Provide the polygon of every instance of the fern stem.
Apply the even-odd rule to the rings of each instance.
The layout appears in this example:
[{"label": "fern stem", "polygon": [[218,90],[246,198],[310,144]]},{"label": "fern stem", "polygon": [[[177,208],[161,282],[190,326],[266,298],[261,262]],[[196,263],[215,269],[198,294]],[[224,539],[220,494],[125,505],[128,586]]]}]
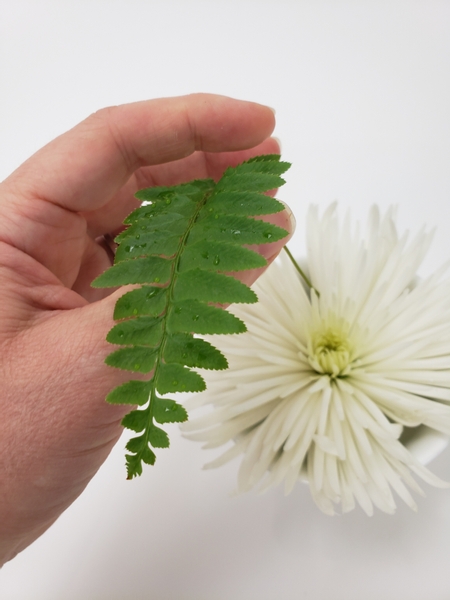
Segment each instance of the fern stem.
[{"label": "fern stem", "polygon": [[288,248],[285,244],[284,249],[295,268],[298,272],[310,290],[314,290],[318,297],[320,297],[320,293],[314,287],[309,279],[299,265]]},{"label": "fern stem", "polygon": [[[177,280],[180,258],[187,241],[190,232],[197,218],[199,213],[205,204],[210,194],[206,194],[201,202],[199,202],[195,211],[189,221],[185,232],[181,238],[173,263],[171,280],[167,290],[167,299],[165,309],[166,315],[173,300],[173,290]],[[150,390],[147,409],[149,413],[148,424],[145,433],[146,442],[148,442],[150,429],[153,423],[154,415],[154,410],[156,395],[156,389],[154,382]],[[167,339],[167,322],[164,321],[161,340],[159,346],[159,355],[156,361],[152,379],[153,382],[157,381],[157,377],[161,362],[161,357],[164,351]]]}]

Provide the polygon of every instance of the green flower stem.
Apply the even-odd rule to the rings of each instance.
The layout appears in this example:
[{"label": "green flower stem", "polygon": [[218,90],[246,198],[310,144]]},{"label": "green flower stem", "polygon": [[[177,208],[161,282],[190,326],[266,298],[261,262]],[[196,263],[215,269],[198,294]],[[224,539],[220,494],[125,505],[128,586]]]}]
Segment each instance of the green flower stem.
[{"label": "green flower stem", "polygon": [[298,272],[306,284],[310,289],[315,291],[318,297],[320,297],[320,293],[313,286],[311,282],[304,272],[300,267],[290,251],[287,246],[285,244],[284,249],[295,268]]}]

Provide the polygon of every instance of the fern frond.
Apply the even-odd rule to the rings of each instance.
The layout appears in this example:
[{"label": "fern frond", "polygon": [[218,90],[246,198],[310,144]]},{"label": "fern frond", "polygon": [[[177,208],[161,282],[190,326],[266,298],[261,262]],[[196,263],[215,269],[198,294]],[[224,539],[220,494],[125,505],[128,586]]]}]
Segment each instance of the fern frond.
[{"label": "fern frond", "polygon": [[217,304],[252,303],[258,300],[252,289],[225,273],[261,267],[266,264],[265,258],[244,246],[278,241],[288,235],[284,229],[252,217],[280,212],[283,204],[263,193],[285,184],[280,175],[291,166],[276,155],[267,155],[254,158],[234,168],[227,169],[217,184],[210,180],[199,180],[172,187],[157,187],[141,190],[135,196],[144,203],[124,220],[127,227],[116,239],[118,245],[114,265],[93,281],[93,287],[115,287],[130,284],[141,284],[138,288],[124,294],[116,303],[113,317],[118,323],[108,332],[107,341],[120,347],[107,357],[106,363],[113,367],[151,375],[148,381],[132,380],[112,390],[106,398],[109,403],[139,406],[124,417],[122,424],[140,435],[130,439],[126,447],[129,453],[126,457],[128,478],[142,474],[142,463],[154,464],[156,457],[151,448],[169,447],[168,435],[156,424],[187,421],[186,410],[174,400],[163,396],[174,392],[197,392],[205,389],[204,379],[191,368],[212,369],[226,369],[228,364],[221,352],[196,334],[232,334],[246,331],[245,324]]}]

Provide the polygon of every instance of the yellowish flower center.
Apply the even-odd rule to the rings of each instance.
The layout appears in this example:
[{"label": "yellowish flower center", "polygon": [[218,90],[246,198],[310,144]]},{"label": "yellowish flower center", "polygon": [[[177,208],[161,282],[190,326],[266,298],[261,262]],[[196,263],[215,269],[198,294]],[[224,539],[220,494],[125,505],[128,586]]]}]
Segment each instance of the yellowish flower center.
[{"label": "yellowish flower center", "polygon": [[335,377],[348,375],[351,369],[351,364],[354,358],[353,347],[349,338],[347,328],[340,324],[326,326],[322,329],[312,332],[309,347],[309,359],[311,365],[317,372],[330,375]]}]

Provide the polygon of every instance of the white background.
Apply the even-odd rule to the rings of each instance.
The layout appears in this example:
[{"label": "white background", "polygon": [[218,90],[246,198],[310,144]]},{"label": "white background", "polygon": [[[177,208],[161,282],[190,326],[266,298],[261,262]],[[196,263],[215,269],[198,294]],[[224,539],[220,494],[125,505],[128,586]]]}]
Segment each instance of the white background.
[{"label": "white background", "polygon": [[[303,220],[309,202],[325,206],[335,199],[363,220],[371,203],[399,205],[399,230],[438,226],[435,242],[422,270],[425,274],[450,257],[450,1],[414,1],[188,0],[131,0],[13,1],[0,6],[0,180],[42,145],[100,107],[147,98],[206,91],[263,102],[277,109],[277,135],[282,141],[284,158],[294,163],[280,196],[292,206],[299,225],[291,248],[297,253],[303,249]],[[317,511],[303,483],[286,499],[278,488],[263,496],[230,497],[238,466],[233,463],[217,471],[201,471],[202,464],[213,457],[194,443],[183,439],[175,425],[171,431],[172,449],[159,452],[158,463],[139,480],[125,481],[121,441],[83,495],[40,540],[3,568],[0,574],[0,598],[7,600],[273,600],[277,599],[350,600],[445,600],[450,598],[450,491],[427,489],[427,498],[419,498],[418,515],[400,505],[395,517],[378,513],[370,519],[359,510],[342,517],[329,518]],[[430,466],[439,476],[450,480],[450,452],[449,448]]]}]

